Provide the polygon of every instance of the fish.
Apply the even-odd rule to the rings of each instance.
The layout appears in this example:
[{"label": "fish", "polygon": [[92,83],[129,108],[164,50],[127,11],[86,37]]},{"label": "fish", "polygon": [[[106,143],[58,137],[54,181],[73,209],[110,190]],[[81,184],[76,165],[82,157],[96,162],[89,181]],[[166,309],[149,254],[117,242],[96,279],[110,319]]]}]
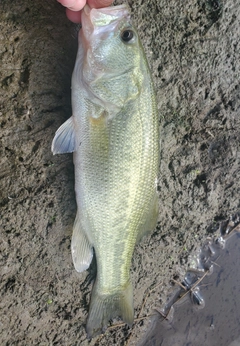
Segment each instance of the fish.
[{"label": "fish", "polygon": [[75,170],[75,189],[77,205],[77,213],[73,228],[71,249],[74,266],[79,273],[89,268],[95,252],[97,267],[97,273],[91,295],[86,327],[88,337],[91,338],[105,331],[110,320],[119,317],[131,327],[134,320],[133,290],[130,274],[131,262],[135,246],[145,234],[155,229],[159,211],[157,189],[157,184],[159,165],[159,136],[158,115],[154,88],[149,66],[140,39],[132,22],[129,7],[125,4],[100,9],[90,8],[87,4],[82,11],[82,27],[79,32],[78,49],[75,65],[72,76],[72,115],[56,132],[52,144],[52,154],[57,154],[73,152],[73,158]]}]

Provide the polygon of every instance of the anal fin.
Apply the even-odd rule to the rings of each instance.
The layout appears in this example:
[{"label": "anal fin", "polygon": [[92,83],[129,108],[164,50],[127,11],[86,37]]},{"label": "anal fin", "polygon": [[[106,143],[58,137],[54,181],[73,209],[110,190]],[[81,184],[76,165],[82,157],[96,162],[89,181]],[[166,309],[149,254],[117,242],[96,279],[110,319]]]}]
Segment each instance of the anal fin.
[{"label": "anal fin", "polygon": [[73,232],[71,244],[71,249],[73,262],[75,267],[76,271],[81,272],[85,270],[90,266],[93,256],[93,249],[89,241],[87,236],[82,228],[79,215],[78,212],[73,227]]}]

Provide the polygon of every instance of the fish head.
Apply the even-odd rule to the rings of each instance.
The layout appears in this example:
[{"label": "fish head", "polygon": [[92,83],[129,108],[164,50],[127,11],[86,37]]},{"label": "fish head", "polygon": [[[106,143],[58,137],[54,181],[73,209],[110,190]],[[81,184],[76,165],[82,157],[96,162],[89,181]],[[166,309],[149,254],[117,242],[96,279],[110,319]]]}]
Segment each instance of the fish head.
[{"label": "fish head", "polygon": [[138,65],[139,53],[139,41],[137,33],[132,23],[130,16],[130,11],[127,5],[123,4],[123,5],[108,7],[100,9],[91,9],[87,4],[84,8],[82,15],[82,28],[80,31],[80,39],[83,46],[84,54],[84,61],[83,65],[84,75],[84,79],[88,82],[94,81],[104,75],[109,77],[123,74]]}]

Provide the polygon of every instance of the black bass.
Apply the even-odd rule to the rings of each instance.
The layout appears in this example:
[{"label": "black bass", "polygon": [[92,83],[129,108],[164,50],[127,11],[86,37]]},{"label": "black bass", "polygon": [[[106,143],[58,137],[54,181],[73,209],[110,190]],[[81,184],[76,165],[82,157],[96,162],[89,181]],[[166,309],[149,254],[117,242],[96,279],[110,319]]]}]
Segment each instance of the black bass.
[{"label": "black bass", "polygon": [[52,145],[53,154],[74,152],[75,178],[75,187],[78,210],[74,225],[71,248],[75,269],[79,272],[86,270],[91,263],[94,249],[97,262],[97,276],[92,293],[87,324],[88,336],[92,337],[105,329],[110,319],[119,316],[131,326],[134,318],[132,286],[129,273],[131,260],[135,245],[147,231],[155,229],[158,213],[158,205],[156,192],[159,160],[159,141],[158,118],[153,85],[148,65],[139,38],[130,18],[129,8],[125,5],[99,9],[91,9],[85,5],[82,15],[82,28],[79,34],[79,47],[72,79],[72,105],[73,115],[57,130]]}]

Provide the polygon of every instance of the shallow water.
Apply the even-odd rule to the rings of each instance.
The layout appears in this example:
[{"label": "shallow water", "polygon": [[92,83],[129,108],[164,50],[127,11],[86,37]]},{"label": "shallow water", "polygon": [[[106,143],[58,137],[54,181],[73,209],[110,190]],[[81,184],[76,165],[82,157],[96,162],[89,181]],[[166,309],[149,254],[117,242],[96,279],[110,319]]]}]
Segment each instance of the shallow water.
[{"label": "shallow water", "polygon": [[[195,269],[198,268],[197,271],[192,270],[187,273],[183,284],[186,288],[185,290],[180,287],[171,298],[166,306],[165,312],[170,311],[165,319],[160,313],[154,318],[150,329],[145,338],[139,346],[214,346],[240,346],[240,340],[240,233],[234,232],[225,240],[219,237],[218,241],[208,241],[203,248],[200,254],[195,260]],[[200,282],[196,286],[196,281],[200,276]]]}]

